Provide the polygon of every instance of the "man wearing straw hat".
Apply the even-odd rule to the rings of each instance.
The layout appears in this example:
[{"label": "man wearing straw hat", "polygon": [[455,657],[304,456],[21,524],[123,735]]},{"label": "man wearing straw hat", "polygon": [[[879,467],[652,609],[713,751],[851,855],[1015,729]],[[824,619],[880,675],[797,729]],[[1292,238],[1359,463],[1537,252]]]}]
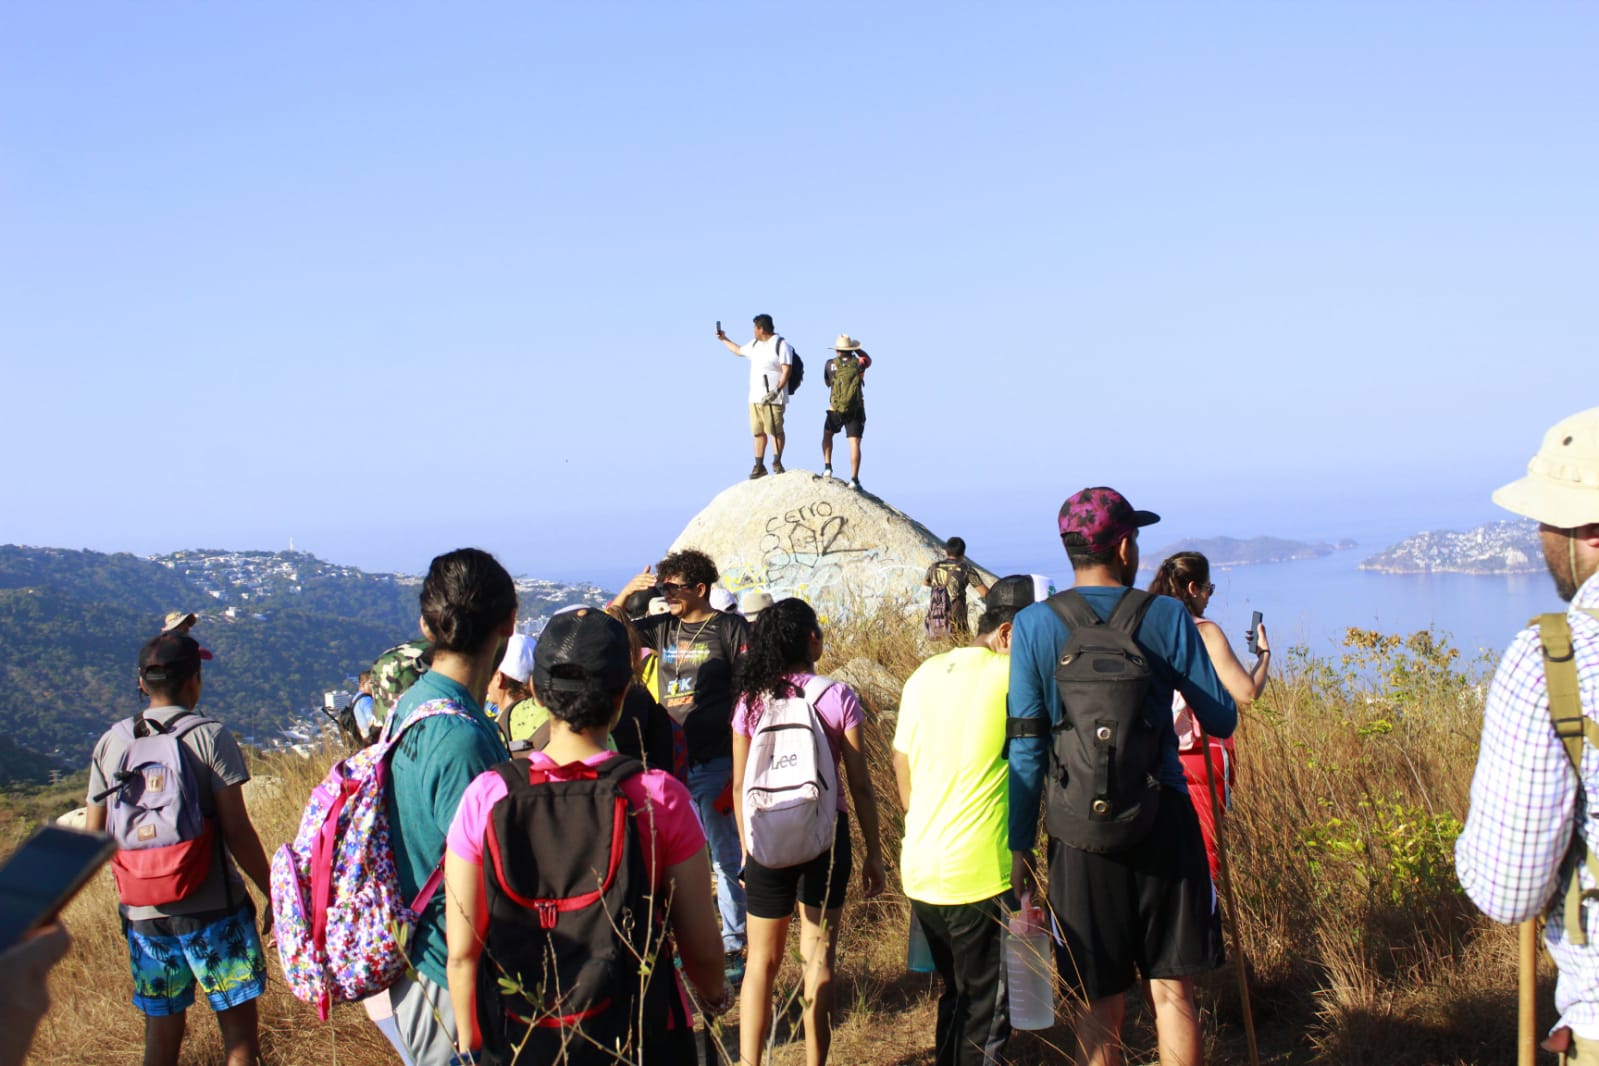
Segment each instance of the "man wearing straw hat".
[{"label": "man wearing straw hat", "polygon": [[[1599,792],[1599,673],[1599,407],[1566,418],[1550,429],[1523,477],[1493,493],[1495,504],[1538,522],[1544,556],[1559,596],[1570,604],[1566,611],[1542,616],[1516,636],[1502,658],[1488,692],[1478,761],[1472,783],[1468,819],[1455,848],[1459,882],[1473,902],[1492,919],[1510,924],[1546,917],[1545,943],[1560,972],[1555,997],[1560,1020],[1544,1047],[1559,1052],[1567,1063],[1599,1064],[1599,907],[1585,906],[1599,884],[1599,859],[1588,849],[1599,827],[1592,800]],[[1523,998],[1523,1039],[1531,1037],[1530,982]],[[1523,968],[1528,971],[1535,944],[1524,938]]]},{"label": "man wearing straw hat", "polygon": [[832,447],[835,434],[841,429],[845,431],[850,447],[851,469],[850,486],[857,491],[861,490],[859,475],[861,459],[861,440],[866,419],[863,390],[864,373],[872,364],[871,358],[855,339],[846,334],[840,334],[832,349],[836,355],[824,367],[824,380],[830,389],[829,406],[825,416],[822,443],[824,465],[823,478],[832,479]]}]

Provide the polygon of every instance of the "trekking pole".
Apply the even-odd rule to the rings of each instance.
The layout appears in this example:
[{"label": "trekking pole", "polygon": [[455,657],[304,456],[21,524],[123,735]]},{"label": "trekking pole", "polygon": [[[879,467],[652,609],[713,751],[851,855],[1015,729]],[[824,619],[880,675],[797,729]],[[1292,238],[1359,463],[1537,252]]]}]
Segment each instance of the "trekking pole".
[{"label": "trekking pole", "polygon": [[1536,1024],[1536,977],[1537,919],[1533,918],[1520,923],[1518,930],[1519,947],[1518,988],[1519,994],[1517,1058],[1518,1066],[1534,1066],[1537,1049]]},{"label": "trekking pole", "polygon": [[1219,878],[1224,907],[1224,921],[1238,959],[1238,982],[1251,1066],[1259,1066],[1259,1057],[1247,976],[1247,961],[1238,924],[1223,830],[1222,812],[1217,792],[1216,780],[1208,736],[1196,721],[1202,753],[1204,757],[1217,850]]}]

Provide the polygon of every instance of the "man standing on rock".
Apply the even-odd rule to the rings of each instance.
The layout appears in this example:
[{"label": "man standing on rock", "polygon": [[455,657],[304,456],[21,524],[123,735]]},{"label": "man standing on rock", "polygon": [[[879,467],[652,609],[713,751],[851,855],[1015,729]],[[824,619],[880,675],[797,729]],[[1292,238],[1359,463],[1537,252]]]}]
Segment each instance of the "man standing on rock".
[{"label": "man standing on rock", "polygon": [[792,364],[792,349],[782,337],[776,335],[772,315],[761,314],[754,317],[754,340],[742,346],[733,341],[718,327],[717,338],[735,354],[748,359],[750,364],[749,419],[754,442],[755,464],[749,476],[751,480],[765,476],[767,472],[764,461],[768,435],[773,439],[773,455],[772,474],[784,474],[782,456],[785,444],[784,415]]},{"label": "man standing on rock", "polygon": [[[1170,707],[1175,687],[1209,735],[1225,739],[1236,729],[1237,713],[1187,608],[1176,599],[1132,589],[1139,563],[1138,531],[1159,516],[1135,509],[1114,489],[1096,486],[1069,496],[1059,513],[1058,528],[1073,569],[1076,587],[1018,612],[1011,632],[1008,829],[1013,889],[1026,902],[1034,890],[1034,847],[1042,798],[1048,827],[1048,900],[1065,942],[1055,950],[1059,977],[1088,1007],[1076,1027],[1083,1066],[1121,1066],[1125,995],[1140,979],[1148,981],[1162,1063],[1203,1064],[1203,1048],[1193,986],[1194,976],[1222,965],[1221,925],[1200,829],[1188,792]],[[1092,635],[1086,644],[1072,640],[1078,630]]]},{"label": "man standing on rock", "polygon": [[1599,1063],[1599,908],[1586,907],[1599,884],[1594,844],[1599,825],[1590,801],[1599,791],[1599,694],[1599,407],[1565,419],[1549,430],[1525,477],[1494,492],[1493,501],[1508,511],[1538,521],[1544,559],[1567,611],[1542,616],[1516,636],[1500,661],[1487,696],[1478,761],[1471,787],[1469,813],[1455,853],[1459,882],[1471,900],[1493,920],[1512,924],[1546,916],[1545,943],[1559,970],[1555,1001],[1561,1017],[1544,1047],[1561,1053],[1563,1063]]},{"label": "man standing on rock", "polygon": [[[644,645],[658,656],[657,698],[684,733],[687,750],[687,784],[708,841],[717,878],[717,894],[729,980],[741,980],[746,933],[745,898],[739,875],[742,865],[742,849],[732,811],[732,682],[734,669],[748,646],[748,625],[740,615],[714,610],[708,598],[720,574],[712,558],[693,548],[671,553],[654,567],[670,613],[642,619],[637,625]],[[631,581],[625,592],[651,579],[648,569]]]},{"label": "man standing on rock", "polygon": [[833,348],[836,354],[825,366],[823,379],[830,389],[829,407],[825,416],[822,443],[824,466],[823,477],[830,480],[833,476],[831,463],[833,439],[839,428],[844,430],[849,441],[851,464],[850,487],[860,492],[861,440],[866,419],[863,390],[864,373],[872,364],[871,358],[855,339],[846,334],[840,334]]}]

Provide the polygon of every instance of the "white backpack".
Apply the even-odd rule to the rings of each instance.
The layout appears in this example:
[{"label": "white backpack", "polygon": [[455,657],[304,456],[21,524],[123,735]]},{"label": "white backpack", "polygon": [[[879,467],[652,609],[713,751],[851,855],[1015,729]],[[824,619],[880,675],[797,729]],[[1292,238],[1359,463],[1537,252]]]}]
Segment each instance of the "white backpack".
[{"label": "white backpack", "polygon": [[809,861],[831,849],[835,838],[838,807],[837,772],[822,722],[815,709],[816,701],[835,681],[818,675],[805,683],[802,695],[768,700],[751,740],[743,783],[743,816],[746,852],[762,865],[771,868],[792,867]]}]

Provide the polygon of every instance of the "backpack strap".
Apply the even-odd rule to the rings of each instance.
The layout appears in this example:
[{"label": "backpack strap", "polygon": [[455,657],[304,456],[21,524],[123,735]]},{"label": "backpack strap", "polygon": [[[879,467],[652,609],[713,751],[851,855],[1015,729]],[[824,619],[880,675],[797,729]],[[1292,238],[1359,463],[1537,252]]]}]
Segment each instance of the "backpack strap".
[{"label": "backpack strap", "polygon": [[1119,630],[1130,637],[1134,636],[1145,615],[1154,601],[1154,595],[1146,591],[1130,587],[1117,603],[1110,616],[1106,621],[1106,625]]},{"label": "backpack strap", "polygon": [[1067,589],[1056,594],[1045,601],[1068,628],[1073,630],[1081,626],[1096,626],[1105,624],[1094,611],[1080,592],[1075,589]]},{"label": "backpack strap", "polygon": [[[1544,667],[1549,712],[1554,731],[1561,741],[1578,782],[1577,819],[1585,818],[1584,785],[1581,769],[1584,744],[1599,745],[1599,724],[1587,718],[1582,709],[1573,638],[1567,614],[1559,612],[1540,615],[1532,621],[1538,627]],[[1599,863],[1575,825],[1568,855],[1572,866],[1564,903],[1564,925],[1567,942],[1584,947],[1588,942],[1583,919],[1582,905],[1588,897],[1599,898],[1599,889],[1583,890],[1577,865],[1585,865],[1594,881],[1599,886]]]}]

